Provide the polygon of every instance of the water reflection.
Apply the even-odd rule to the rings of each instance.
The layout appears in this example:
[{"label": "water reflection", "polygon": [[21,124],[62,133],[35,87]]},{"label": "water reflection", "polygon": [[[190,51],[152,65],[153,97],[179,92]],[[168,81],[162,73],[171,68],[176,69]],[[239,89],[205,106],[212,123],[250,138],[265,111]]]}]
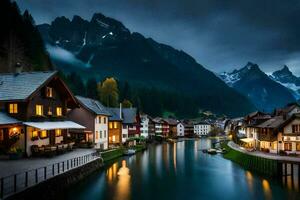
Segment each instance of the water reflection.
[{"label": "water reflection", "polygon": [[173,164],[175,173],[176,173],[177,167],[176,169],[177,165],[177,144],[176,142],[173,146]]},{"label": "water reflection", "polygon": [[253,192],[253,186],[254,182],[253,184],[254,179],[253,181],[253,176],[251,172],[250,171],[246,171],[246,178],[249,190],[249,191]]},{"label": "water reflection", "polygon": [[118,164],[117,162],[115,163],[108,169],[107,170],[106,175],[107,173],[107,177],[108,183],[112,184],[114,179],[115,179],[117,175],[117,170]]},{"label": "water reflection", "polygon": [[122,162],[122,166],[119,170],[117,174],[118,176],[118,181],[116,187],[115,200],[129,200],[130,198],[130,180],[129,169],[126,165],[126,161],[124,159]]},{"label": "water reflection", "polygon": [[262,185],[265,198],[265,199],[270,200],[272,199],[272,194],[269,182],[265,179],[262,180]]}]

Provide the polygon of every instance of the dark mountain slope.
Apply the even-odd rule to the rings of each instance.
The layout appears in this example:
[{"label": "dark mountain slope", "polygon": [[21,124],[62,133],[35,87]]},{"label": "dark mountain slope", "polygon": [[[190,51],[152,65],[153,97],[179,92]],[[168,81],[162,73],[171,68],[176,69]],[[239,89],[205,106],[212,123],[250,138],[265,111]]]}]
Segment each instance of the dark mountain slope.
[{"label": "dark mountain slope", "polygon": [[98,80],[108,76],[113,76],[122,81],[128,81],[133,87],[154,87],[163,91],[174,93],[185,95],[193,98],[197,106],[195,109],[208,109],[217,113],[223,113],[234,116],[244,114],[255,109],[248,99],[238,93],[229,87],[211,72],[207,70],[183,51],[179,51],[169,46],[155,42],[153,39],[145,37],[138,33],[131,33],[122,23],[101,14],[95,14],[90,21],[85,20],[75,15],[72,20],[62,17],[56,18],[50,25],[46,24],[40,25],[39,29],[44,39],[48,45],[48,50],[53,60],[58,68],[66,72],[76,71],[85,77],[95,76]]}]

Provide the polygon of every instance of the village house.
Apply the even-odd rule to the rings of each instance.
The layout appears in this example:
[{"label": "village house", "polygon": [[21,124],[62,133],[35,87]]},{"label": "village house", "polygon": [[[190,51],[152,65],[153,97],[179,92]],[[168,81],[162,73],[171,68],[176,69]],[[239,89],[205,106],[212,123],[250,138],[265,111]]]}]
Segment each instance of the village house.
[{"label": "village house", "polygon": [[164,119],[165,123],[166,121],[169,126],[169,131],[168,136],[172,137],[176,137],[177,135],[177,128],[178,120],[170,118],[166,118],[168,119]]},{"label": "village house", "polygon": [[183,120],[182,122],[184,125],[185,136],[188,137],[194,137],[194,123],[190,120]]},{"label": "village house", "polygon": [[155,135],[158,136],[162,136],[162,134],[163,122],[161,118],[157,117],[153,119],[153,121],[155,125]]},{"label": "village house", "polygon": [[152,119],[149,115],[145,114],[141,114],[141,136],[142,136],[146,138],[150,138],[154,136],[155,134],[155,127],[154,123]]},{"label": "village house", "polygon": [[184,137],[185,135],[185,127],[183,122],[178,122],[177,127],[177,136],[180,137]]},{"label": "village house", "polygon": [[56,72],[23,72],[25,73],[0,74],[0,108],[1,112],[0,139],[2,144],[6,149],[3,150],[8,152],[8,148],[14,147],[22,150],[26,156],[30,156],[34,152],[52,152],[66,148],[70,148],[74,144],[68,140],[69,136],[69,129],[84,129],[85,127],[66,119],[66,115],[69,110],[80,107],[75,98],[64,82],[60,79]]},{"label": "village house", "polygon": [[106,108],[108,109],[110,113],[108,131],[108,144],[109,148],[114,147],[120,146],[125,142],[128,137],[128,132],[123,134],[122,136],[122,134],[122,114],[120,114],[120,109],[110,108]]},{"label": "village house", "polygon": [[111,114],[99,101],[92,99],[79,96],[75,96],[79,104],[80,104],[80,108],[76,108],[72,110],[68,113],[68,119],[72,120],[81,125],[87,128],[83,131],[79,131],[78,133],[84,141],[88,142],[92,142],[95,146],[95,148],[101,149],[103,150],[108,149],[108,118]]},{"label": "village house", "polygon": [[[130,139],[134,139],[138,137],[140,137],[140,124],[141,120],[136,108],[122,108],[120,105],[120,108],[109,108],[109,109],[115,116],[114,120],[115,119],[118,118],[120,123],[121,128],[121,143],[125,143],[126,141]],[[111,125],[116,125],[118,124],[115,120]],[[112,131],[114,129],[113,127]]]},{"label": "village house", "polygon": [[198,122],[200,123],[195,123],[194,126],[194,134],[198,136],[204,136],[208,135],[209,132],[210,134],[211,129],[211,125],[209,123],[203,122]]}]

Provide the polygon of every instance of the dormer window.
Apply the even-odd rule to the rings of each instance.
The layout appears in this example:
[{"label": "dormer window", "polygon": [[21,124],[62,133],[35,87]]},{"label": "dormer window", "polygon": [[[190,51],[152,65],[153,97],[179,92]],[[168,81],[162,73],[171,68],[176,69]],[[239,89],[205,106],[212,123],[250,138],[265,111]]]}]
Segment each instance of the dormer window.
[{"label": "dormer window", "polygon": [[12,104],[9,104],[9,113],[12,114],[17,114],[18,112],[18,104],[14,103],[10,103]]},{"label": "dormer window", "polygon": [[46,87],[46,97],[52,98],[53,96],[53,88],[51,87]]}]

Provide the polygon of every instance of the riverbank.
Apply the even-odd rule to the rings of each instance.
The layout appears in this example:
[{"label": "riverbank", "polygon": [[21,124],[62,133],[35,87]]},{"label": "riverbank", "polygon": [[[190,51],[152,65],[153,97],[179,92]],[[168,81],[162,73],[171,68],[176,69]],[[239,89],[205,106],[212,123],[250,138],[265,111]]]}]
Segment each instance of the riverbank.
[{"label": "riverbank", "polygon": [[[105,163],[114,159],[116,159],[123,156],[126,149],[122,147],[115,149],[102,152],[101,151],[101,156],[103,160],[104,164]],[[139,152],[144,150],[148,147],[145,145],[137,145],[132,148],[135,149],[136,152]]]},{"label": "riverbank", "polygon": [[246,154],[242,152],[236,150],[228,146],[227,142],[222,142],[221,147],[226,149],[226,153],[223,156],[223,157],[236,163],[248,170],[254,171],[260,174],[266,175],[271,177],[275,177],[278,176],[278,162],[275,160],[260,157]]}]

